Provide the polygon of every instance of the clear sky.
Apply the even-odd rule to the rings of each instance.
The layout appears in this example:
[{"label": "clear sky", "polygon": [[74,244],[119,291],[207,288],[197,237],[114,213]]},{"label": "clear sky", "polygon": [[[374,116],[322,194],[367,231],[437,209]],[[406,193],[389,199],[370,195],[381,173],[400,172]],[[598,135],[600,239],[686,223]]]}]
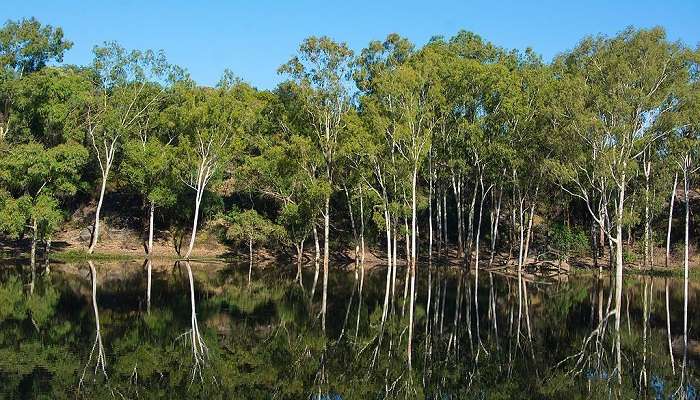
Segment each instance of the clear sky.
[{"label": "clear sky", "polygon": [[388,33],[397,32],[420,46],[434,35],[451,36],[461,29],[470,30],[503,47],[514,48],[532,47],[548,60],[558,53],[572,48],[584,35],[601,33],[612,35],[631,25],[638,27],[664,26],[672,40],[681,40],[693,47],[700,43],[700,0],[644,0],[478,1],[474,0],[382,1],[378,0],[330,1],[174,1],[121,1],[7,0],[0,8],[0,21],[34,16],[42,22],[62,27],[74,46],[65,57],[67,63],[86,64],[92,59],[91,48],[108,40],[116,40],[128,49],[163,49],[171,62],[186,68],[197,82],[206,85],[214,85],[226,67],[258,88],[272,88],[282,79],[275,71],[294,54],[300,42],[309,35],[327,35],[339,41],[345,41],[355,50],[360,50],[372,39],[383,39]]}]

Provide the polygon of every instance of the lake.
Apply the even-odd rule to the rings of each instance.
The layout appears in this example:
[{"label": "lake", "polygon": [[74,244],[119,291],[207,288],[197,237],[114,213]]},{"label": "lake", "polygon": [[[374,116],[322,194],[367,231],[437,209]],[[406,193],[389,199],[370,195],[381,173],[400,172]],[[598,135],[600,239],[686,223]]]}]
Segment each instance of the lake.
[{"label": "lake", "polygon": [[408,306],[404,301],[404,273],[400,268],[386,323],[381,324],[387,272],[381,267],[366,270],[360,293],[360,274],[351,269],[331,269],[326,333],[320,328],[321,278],[311,300],[314,269],[304,270],[303,289],[295,279],[296,267],[289,265],[255,270],[249,285],[246,264],[147,262],[108,262],[53,264],[47,274],[42,267],[34,275],[26,264],[6,262],[0,273],[0,393],[3,398],[88,398],[357,399],[409,398],[426,399],[503,398],[695,398],[696,384],[695,368],[700,354],[697,284],[690,282],[688,298],[688,346],[684,346],[683,281],[676,278],[629,276],[625,279],[620,317],[621,385],[616,370],[613,285],[608,275],[581,273],[562,279],[481,271],[476,286],[474,274],[447,267],[419,265],[411,370],[407,364],[407,336]]}]

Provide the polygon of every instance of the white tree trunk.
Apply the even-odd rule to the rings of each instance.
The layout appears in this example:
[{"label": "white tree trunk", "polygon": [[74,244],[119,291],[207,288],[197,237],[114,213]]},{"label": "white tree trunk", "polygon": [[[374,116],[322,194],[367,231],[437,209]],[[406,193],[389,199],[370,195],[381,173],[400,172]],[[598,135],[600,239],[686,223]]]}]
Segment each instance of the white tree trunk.
[{"label": "white tree trunk", "polygon": [[318,231],[315,221],[313,225],[313,230],[315,250],[314,258],[315,270],[311,293],[310,298],[313,302],[315,292],[317,285],[319,275],[320,261],[320,248],[318,235]]},{"label": "white tree trunk", "polygon": [[193,250],[196,238],[197,229],[198,225],[199,213],[200,206],[203,193],[203,188],[198,188],[196,194],[195,204],[195,208],[193,220],[192,231],[189,243],[187,253],[186,251],[185,259],[189,260],[190,257]]},{"label": "white tree trunk", "polygon": [[[621,346],[620,327],[622,304],[623,266],[623,231],[622,227],[624,208],[626,181],[625,173],[623,171],[620,181],[616,220],[616,237],[615,241],[616,249],[616,263],[615,286],[615,332],[616,338],[615,342],[617,375],[618,379],[618,384],[622,385],[622,365]],[[626,168],[626,163],[623,167]]]},{"label": "white tree trunk", "polygon": [[102,175],[100,193],[96,209],[95,216],[95,220],[92,233],[90,247],[89,245],[88,252],[89,254],[93,254],[98,240],[100,229],[100,216],[104,198],[109,170],[109,166]]},{"label": "white tree trunk", "polygon": [[417,182],[418,168],[415,164],[412,179],[412,200],[411,207],[412,211],[411,234],[411,248],[410,263],[409,267],[411,272],[410,276],[411,282],[409,308],[409,326],[407,350],[408,364],[409,372],[412,368],[412,350],[413,328],[415,293],[415,280],[417,249],[417,223],[416,218],[417,204],[416,200]]},{"label": "white tree trunk", "polygon": [[690,221],[689,192],[689,176],[691,164],[690,155],[686,155],[685,165],[683,170],[684,190],[685,212],[684,241],[684,258],[683,262],[684,276],[684,296],[683,341],[683,346],[682,382],[683,382],[686,373],[688,346],[688,302],[689,264],[689,225]]},{"label": "white tree trunk", "polygon": [[389,201],[385,200],[385,208],[384,212],[385,222],[386,237],[387,257],[387,267],[386,284],[384,302],[383,306],[382,321],[382,327],[387,319],[389,304],[390,295],[391,289],[392,269],[392,244],[390,216],[388,208],[388,202]]},{"label": "white tree trunk", "polygon": [[676,190],[678,182],[678,175],[677,171],[674,175],[674,182],[672,187],[670,200],[669,207],[669,214],[667,227],[666,244],[665,263],[665,267],[668,268],[669,264],[671,244],[671,232],[674,207],[675,202]]},{"label": "white tree trunk", "polygon": [[324,243],[323,266],[323,283],[322,306],[322,329],[325,334],[326,328],[327,295],[328,285],[329,254],[329,227],[330,223],[329,214],[329,209],[330,197],[328,194],[325,199],[324,212]]},{"label": "white tree trunk", "polygon": [[148,250],[148,254],[149,256],[153,254],[153,247],[154,225],[154,210],[155,206],[153,202],[151,200],[149,210],[149,223],[148,244],[147,248]]}]

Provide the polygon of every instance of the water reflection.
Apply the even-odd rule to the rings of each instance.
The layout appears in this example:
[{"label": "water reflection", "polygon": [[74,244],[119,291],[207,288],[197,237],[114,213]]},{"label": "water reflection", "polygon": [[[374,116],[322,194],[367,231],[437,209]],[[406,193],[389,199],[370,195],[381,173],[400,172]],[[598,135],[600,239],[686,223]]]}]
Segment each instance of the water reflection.
[{"label": "water reflection", "polygon": [[319,298],[312,298],[314,269],[299,277],[297,267],[262,270],[249,285],[245,266],[181,262],[170,264],[147,261],[141,263],[53,265],[51,275],[4,268],[0,280],[0,392],[5,398],[50,397],[105,398],[119,397],[168,398],[176,397],[285,398],[410,398],[433,399],[482,398],[694,398],[696,380],[694,372],[700,351],[700,344],[693,335],[699,329],[692,311],[697,305],[698,287],[691,282],[685,295],[684,281],[671,278],[631,277],[625,280],[621,313],[616,312],[614,283],[607,274],[544,280],[524,272],[509,274],[502,270],[482,269],[478,278],[471,272],[432,266],[417,267],[412,369],[407,369],[408,312],[402,312],[403,291],[386,291],[396,284],[404,284],[405,270],[377,268],[330,275],[326,335],[321,331]]}]

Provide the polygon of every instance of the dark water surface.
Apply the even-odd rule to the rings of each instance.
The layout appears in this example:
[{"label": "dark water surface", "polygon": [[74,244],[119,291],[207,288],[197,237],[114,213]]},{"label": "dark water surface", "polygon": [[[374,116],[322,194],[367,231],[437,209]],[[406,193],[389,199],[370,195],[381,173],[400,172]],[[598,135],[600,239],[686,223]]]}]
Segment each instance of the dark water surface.
[{"label": "dark water surface", "polygon": [[473,274],[452,269],[419,267],[411,369],[407,368],[408,306],[403,304],[404,274],[400,268],[388,322],[381,324],[386,273],[381,267],[366,272],[360,299],[359,278],[354,271],[330,271],[327,334],[321,332],[319,315],[322,278],[311,302],[313,271],[305,271],[303,290],[294,279],[294,266],[257,270],[249,287],[246,267],[216,263],[85,263],[53,265],[49,274],[39,270],[33,280],[29,266],[5,265],[0,270],[0,398],[103,398],[352,399],[414,398],[425,399],[512,398],[695,398],[695,369],[700,351],[697,285],[690,282],[688,300],[688,347],[684,346],[684,281],[670,278],[630,277],[625,279],[620,325],[622,385],[617,380],[612,286],[608,276],[570,276],[566,281],[522,279],[481,271],[476,289]]}]

